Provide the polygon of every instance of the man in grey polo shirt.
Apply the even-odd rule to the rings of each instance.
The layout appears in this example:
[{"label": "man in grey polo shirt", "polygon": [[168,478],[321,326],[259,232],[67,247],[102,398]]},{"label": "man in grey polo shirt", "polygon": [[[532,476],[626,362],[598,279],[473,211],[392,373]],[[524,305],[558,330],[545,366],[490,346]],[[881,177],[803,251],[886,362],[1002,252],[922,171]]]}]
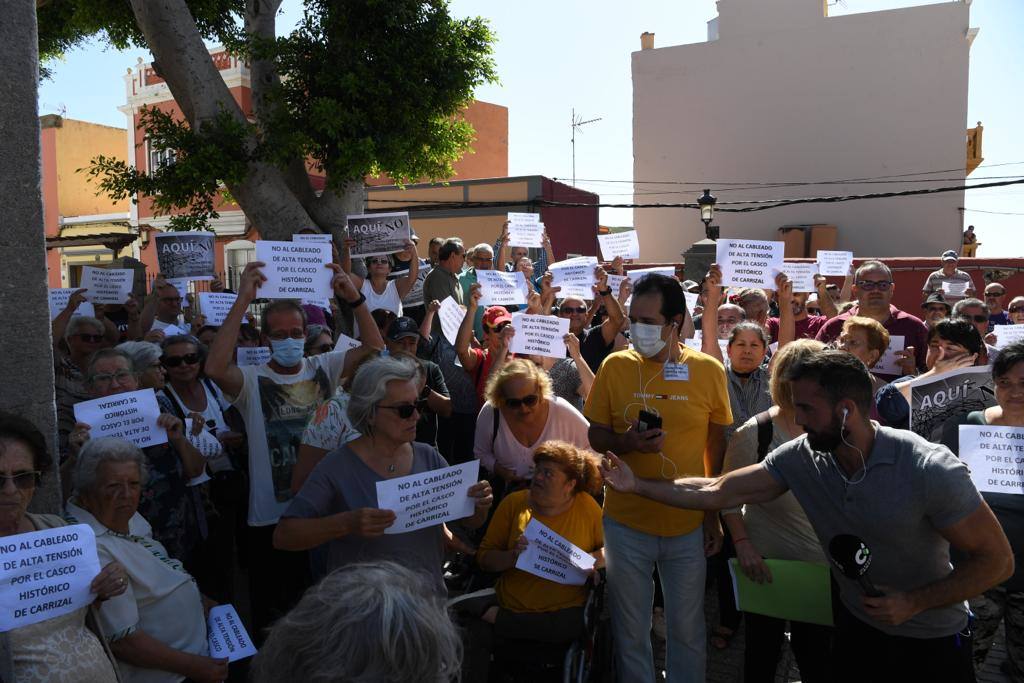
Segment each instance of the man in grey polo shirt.
[{"label": "man in grey polo shirt", "polygon": [[[1005,580],[1013,571],[1013,556],[1002,529],[972,483],[967,468],[943,446],[930,443],[911,432],[882,427],[868,419],[873,388],[866,367],[844,351],[824,351],[792,367],[786,378],[791,384],[797,421],[806,434],[774,450],[764,461],[716,479],[690,478],[671,481],[639,479],[612,453],[602,464],[606,482],[618,490],[636,493],[670,505],[692,509],[722,509],[750,502],[766,502],[791,489],[805,511],[826,553],[833,538],[844,533],[859,537],[870,550],[869,580],[885,595],[869,598],[860,585],[832,567],[840,599],[834,602],[836,633],[833,681],[974,681],[968,615],[964,601]],[[951,545],[967,557],[953,569],[948,558]]]}]

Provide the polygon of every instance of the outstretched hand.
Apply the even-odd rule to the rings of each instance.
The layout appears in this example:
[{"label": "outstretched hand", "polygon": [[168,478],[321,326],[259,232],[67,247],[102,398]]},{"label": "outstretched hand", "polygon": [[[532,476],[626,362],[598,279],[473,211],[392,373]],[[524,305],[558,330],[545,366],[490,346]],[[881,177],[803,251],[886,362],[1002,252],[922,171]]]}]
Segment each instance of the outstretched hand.
[{"label": "outstretched hand", "polygon": [[624,493],[632,493],[636,492],[637,484],[637,480],[630,467],[626,464],[613,453],[608,451],[602,460],[601,467],[601,472],[605,482],[615,490]]}]

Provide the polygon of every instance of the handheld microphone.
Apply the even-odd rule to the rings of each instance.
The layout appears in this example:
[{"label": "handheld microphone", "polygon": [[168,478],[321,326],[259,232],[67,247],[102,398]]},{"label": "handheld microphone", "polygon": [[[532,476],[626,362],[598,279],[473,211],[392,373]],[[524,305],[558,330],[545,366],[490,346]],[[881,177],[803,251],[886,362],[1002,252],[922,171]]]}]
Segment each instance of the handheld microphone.
[{"label": "handheld microphone", "polygon": [[848,534],[839,534],[832,538],[829,544],[829,553],[832,563],[847,577],[856,581],[868,597],[881,597],[885,594],[877,589],[867,575],[872,559],[870,550],[859,537]]}]

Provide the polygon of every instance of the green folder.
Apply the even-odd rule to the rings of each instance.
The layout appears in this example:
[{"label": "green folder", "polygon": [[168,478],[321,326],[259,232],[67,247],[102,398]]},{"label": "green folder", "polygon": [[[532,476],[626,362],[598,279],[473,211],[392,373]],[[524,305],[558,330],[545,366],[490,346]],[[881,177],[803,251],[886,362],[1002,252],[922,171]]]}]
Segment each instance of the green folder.
[{"label": "green folder", "polygon": [[764,560],[772,575],[772,582],[761,584],[751,581],[740,569],[737,559],[731,558],[729,564],[736,603],[739,610],[795,621],[833,626],[830,575],[829,566],[799,561],[768,559]]}]

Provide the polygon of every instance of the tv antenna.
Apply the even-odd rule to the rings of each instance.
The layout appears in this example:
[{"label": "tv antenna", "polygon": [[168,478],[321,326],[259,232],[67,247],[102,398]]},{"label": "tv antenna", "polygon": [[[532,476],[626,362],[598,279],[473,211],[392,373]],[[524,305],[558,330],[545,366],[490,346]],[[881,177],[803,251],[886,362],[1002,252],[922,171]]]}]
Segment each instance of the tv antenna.
[{"label": "tv antenna", "polygon": [[573,107],[571,117],[571,130],[572,134],[571,138],[572,150],[572,173],[573,185],[575,188],[576,182],[575,153],[575,140],[577,129],[581,132],[582,126],[602,120],[601,117],[588,120],[583,120],[581,115],[577,115]]}]

